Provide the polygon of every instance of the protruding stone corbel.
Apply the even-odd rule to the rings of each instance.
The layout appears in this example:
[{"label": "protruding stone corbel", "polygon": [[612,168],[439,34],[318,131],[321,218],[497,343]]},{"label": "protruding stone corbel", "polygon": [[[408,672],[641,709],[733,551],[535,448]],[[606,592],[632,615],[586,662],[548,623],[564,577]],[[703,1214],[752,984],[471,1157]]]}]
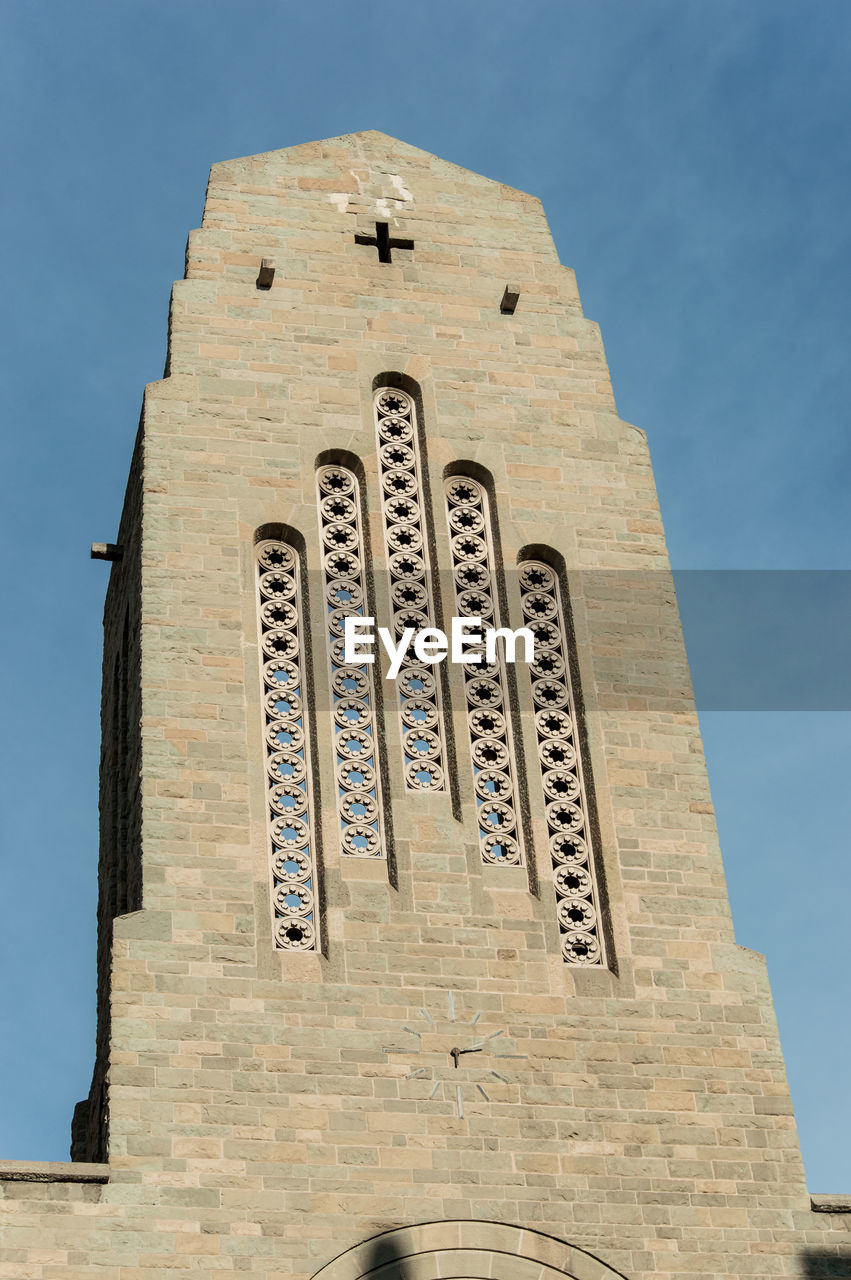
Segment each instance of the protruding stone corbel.
[{"label": "protruding stone corbel", "polygon": [[102,560],[116,562],[120,562],[123,558],[123,547],[119,545],[99,542],[91,543],[91,548],[90,557],[94,560]]},{"label": "protruding stone corbel", "polygon": [[502,314],[514,314],[520,296],[519,289],[516,289],[509,285],[506,285],[500,304],[500,310]]},{"label": "protruding stone corbel", "polygon": [[262,258],[260,268],[256,281],[256,287],[259,289],[267,289],[271,288],[276,272],[276,261],[272,258]]}]

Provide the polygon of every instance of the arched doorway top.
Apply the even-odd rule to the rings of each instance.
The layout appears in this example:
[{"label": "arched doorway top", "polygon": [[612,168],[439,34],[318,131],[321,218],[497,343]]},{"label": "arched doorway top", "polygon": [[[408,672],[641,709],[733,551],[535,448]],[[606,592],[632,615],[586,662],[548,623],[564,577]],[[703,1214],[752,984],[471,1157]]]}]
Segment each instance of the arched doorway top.
[{"label": "arched doorway top", "polygon": [[447,1220],[397,1228],[377,1235],[349,1249],[315,1273],[313,1280],[627,1280],[624,1276],[583,1250],[537,1231],[503,1223],[472,1220]]}]

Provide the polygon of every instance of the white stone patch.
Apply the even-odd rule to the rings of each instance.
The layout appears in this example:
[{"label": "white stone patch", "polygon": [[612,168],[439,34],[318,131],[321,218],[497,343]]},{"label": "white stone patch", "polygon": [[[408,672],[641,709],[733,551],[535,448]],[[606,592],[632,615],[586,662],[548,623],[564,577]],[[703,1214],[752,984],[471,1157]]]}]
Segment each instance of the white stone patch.
[{"label": "white stone patch", "polygon": [[[382,175],[382,186],[389,180],[393,193],[374,197],[372,201],[373,211],[378,219],[390,219],[399,208],[413,200],[412,192],[405,187],[401,175],[395,174]],[[364,212],[364,205],[369,203],[369,198],[363,194],[361,181],[355,177],[358,189],[357,193],[343,192],[326,193],[325,198],[341,213]],[[352,201],[357,201],[357,209],[351,209]]]},{"label": "white stone patch", "polygon": [[412,194],[404,185],[401,176],[393,174],[389,176],[392,184],[398,193],[398,198],[403,201],[408,202],[413,200]]}]

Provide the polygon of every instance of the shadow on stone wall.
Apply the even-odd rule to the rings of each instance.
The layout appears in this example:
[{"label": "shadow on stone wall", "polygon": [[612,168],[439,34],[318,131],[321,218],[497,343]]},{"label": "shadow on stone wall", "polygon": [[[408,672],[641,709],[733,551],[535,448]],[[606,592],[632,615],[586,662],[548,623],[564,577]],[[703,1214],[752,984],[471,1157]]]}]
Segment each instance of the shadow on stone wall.
[{"label": "shadow on stone wall", "polygon": [[818,1250],[807,1250],[801,1255],[802,1261],[802,1275],[808,1280],[851,1280],[851,1255],[844,1257]]},{"label": "shadow on stone wall", "polygon": [[371,1243],[362,1268],[362,1274],[370,1277],[370,1280],[406,1280],[407,1269],[397,1241],[394,1237],[395,1233],[383,1236],[376,1237]]},{"label": "shadow on stone wall", "polygon": [[[391,1230],[386,1235],[375,1237],[369,1244],[368,1250],[359,1262],[359,1275],[373,1280],[407,1280],[411,1272],[407,1264],[408,1255],[402,1253],[397,1233]],[[800,1255],[802,1280],[851,1280],[851,1252],[842,1257],[836,1252],[819,1249],[804,1250]],[[845,1245],[837,1245],[838,1249],[845,1251]]]}]

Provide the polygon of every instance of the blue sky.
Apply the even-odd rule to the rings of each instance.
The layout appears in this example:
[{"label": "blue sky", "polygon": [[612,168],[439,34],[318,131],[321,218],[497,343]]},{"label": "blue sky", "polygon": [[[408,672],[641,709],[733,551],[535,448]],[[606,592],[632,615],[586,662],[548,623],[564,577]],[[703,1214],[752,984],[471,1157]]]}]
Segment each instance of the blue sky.
[{"label": "blue sky", "polygon": [[[0,61],[6,141],[1,243],[4,262],[3,569],[7,621],[0,634],[7,728],[2,740],[2,848],[0,1154],[19,1159],[65,1159],[72,1104],[86,1094],[92,1065],[100,620],[107,568],[87,560],[90,541],[114,538],[143,384],[162,375],[170,282],[182,275],[186,232],[199,224],[208,166],[218,160],[373,127],[543,198],[562,260],[576,269],[586,314],[601,323],[621,416],[648,430],[673,562],[678,569],[848,569],[849,396],[849,107],[851,6],[826,0],[816,6],[784,0],[549,0],[342,4],[203,0],[35,1],[4,6]],[[851,727],[848,714],[781,709],[703,713],[702,722],[739,942],[767,954],[811,1189],[851,1191],[851,1129],[844,1066],[851,1052],[847,1004]],[[785,634],[797,602],[778,600],[776,631]]]}]

